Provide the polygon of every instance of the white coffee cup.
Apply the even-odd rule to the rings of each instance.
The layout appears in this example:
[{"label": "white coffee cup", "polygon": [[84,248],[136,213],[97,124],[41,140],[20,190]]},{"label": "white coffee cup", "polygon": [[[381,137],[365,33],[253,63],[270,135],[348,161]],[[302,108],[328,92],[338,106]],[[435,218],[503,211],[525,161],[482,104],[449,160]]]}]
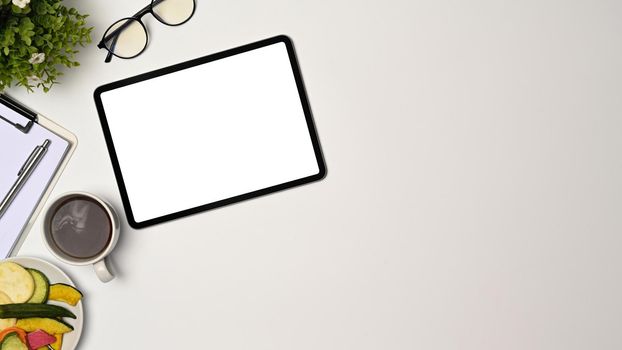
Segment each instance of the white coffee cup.
[{"label": "white coffee cup", "polygon": [[[76,265],[93,265],[98,278],[103,282],[108,282],[115,278],[106,264],[106,258],[114,248],[118,239],[120,228],[119,219],[111,205],[98,197],[92,194],[84,192],[70,192],[62,195],[53,202],[48,209],[43,222],[43,235],[44,241],[49,251],[57,258],[66,263]],[[110,236],[106,243],[102,245],[101,249],[96,255],[85,258],[73,256],[63,250],[55,240],[52,233],[52,224],[55,217],[60,208],[71,203],[83,203],[76,200],[89,201],[99,206],[99,209],[103,209],[109,221],[110,227]],[[80,234],[89,235],[89,230],[87,220],[88,213],[85,214],[84,210],[78,209],[77,217],[69,218],[60,218],[56,220],[55,224],[67,222],[84,230]]]}]

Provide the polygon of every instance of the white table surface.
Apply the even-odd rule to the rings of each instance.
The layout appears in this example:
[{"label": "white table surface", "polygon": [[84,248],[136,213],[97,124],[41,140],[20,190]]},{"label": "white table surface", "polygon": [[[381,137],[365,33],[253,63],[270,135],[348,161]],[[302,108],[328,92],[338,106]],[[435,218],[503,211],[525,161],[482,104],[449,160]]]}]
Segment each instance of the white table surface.
[{"label": "white table surface", "polygon": [[[78,149],[51,197],[79,189],[95,193],[122,207],[92,97],[95,86],[281,33],[293,37],[328,168],[328,177],[320,182],[137,231],[123,224],[122,237],[112,259],[119,278],[108,284],[99,283],[90,268],[60,264],[85,292],[86,327],[80,348],[89,350],[122,349],[594,349],[622,349],[622,97],[622,2],[613,0],[463,1],[199,1],[196,16],[187,24],[173,29],[145,17],[152,43],[141,57],[104,64],[105,53],[92,44],[79,54],[81,67],[70,70],[50,93],[28,94],[14,87],[9,93],[74,132],[79,139]],[[96,42],[109,24],[140,9],[146,1],[89,1],[68,1],[89,14]],[[53,259],[41,243],[41,216],[18,254]]]}]

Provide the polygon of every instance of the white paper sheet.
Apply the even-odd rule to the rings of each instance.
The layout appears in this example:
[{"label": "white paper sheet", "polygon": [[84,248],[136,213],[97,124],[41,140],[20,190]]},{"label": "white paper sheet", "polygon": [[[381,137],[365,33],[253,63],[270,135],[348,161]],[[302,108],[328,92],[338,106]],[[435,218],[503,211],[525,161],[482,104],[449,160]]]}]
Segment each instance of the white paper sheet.
[{"label": "white paper sheet", "polygon": [[[45,139],[49,139],[51,143],[45,155],[0,220],[0,257],[7,257],[50,182],[69,147],[69,143],[59,136],[35,123],[26,135],[7,122],[0,120],[0,199],[4,197],[17,178],[17,173],[33,150],[35,146],[42,144]],[[21,116],[0,103],[0,115],[10,120],[24,120]]]}]

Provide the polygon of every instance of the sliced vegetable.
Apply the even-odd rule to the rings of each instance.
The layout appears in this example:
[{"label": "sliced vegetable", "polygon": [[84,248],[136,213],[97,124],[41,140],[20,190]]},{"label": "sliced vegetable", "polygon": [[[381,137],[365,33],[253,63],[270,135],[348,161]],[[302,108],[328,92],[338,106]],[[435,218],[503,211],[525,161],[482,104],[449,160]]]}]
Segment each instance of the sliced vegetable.
[{"label": "sliced vegetable", "polygon": [[[12,327],[15,325],[16,319],[14,318],[7,318],[5,319],[0,319],[0,330],[6,329],[7,328]],[[0,291],[0,305],[9,304],[13,303],[12,302],[11,300],[5,293],[1,292]]]},{"label": "sliced vegetable", "polygon": [[54,334],[56,341],[50,345],[53,350],[60,350],[62,346],[63,338],[63,334]]},{"label": "sliced vegetable", "polygon": [[4,292],[14,303],[23,303],[30,299],[34,291],[34,281],[32,275],[21,266],[13,262],[8,261],[0,263],[0,291]]},{"label": "sliced vegetable", "polygon": [[27,334],[28,345],[32,350],[42,347],[46,346],[55,342],[56,338],[42,330],[38,330]]},{"label": "sliced vegetable", "polygon": [[0,318],[52,318],[63,317],[76,318],[76,316],[70,311],[63,307],[55,305],[45,304],[26,304],[12,304],[0,305]]},{"label": "sliced vegetable", "polygon": [[33,278],[35,288],[32,297],[26,302],[31,303],[45,303],[48,298],[49,289],[50,285],[48,278],[43,273],[38,270],[34,269],[26,268],[26,270],[30,273]]},{"label": "sliced vegetable", "polygon": [[26,318],[22,319],[18,319],[15,326],[20,328],[27,332],[32,332],[40,329],[50,334],[63,334],[72,331],[73,327],[65,322],[61,320],[54,319],[48,318]]},{"label": "sliced vegetable", "polygon": [[2,344],[0,348],[2,350],[29,350],[27,345],[21,340],[20,339],[17,334],[13,333],[10,334],[3,339]]},{"label": "sliced vegetable", "polygon": [[25,344],[27,341],[27,336],[26,332],[22,329],[17,327],[10,327],[0,332],[0,341],[4,340],[8,335],[13,334],[17,334],[17,335]]},{"label": "sliced vegetable", "polygon": [[71,286],[66,284],[58,283],[50,286],[49,295],[49,300],[54,300],[64,302],[73,306],[75,306],[81,299],[83,295],[80,291],[75,288]]}]

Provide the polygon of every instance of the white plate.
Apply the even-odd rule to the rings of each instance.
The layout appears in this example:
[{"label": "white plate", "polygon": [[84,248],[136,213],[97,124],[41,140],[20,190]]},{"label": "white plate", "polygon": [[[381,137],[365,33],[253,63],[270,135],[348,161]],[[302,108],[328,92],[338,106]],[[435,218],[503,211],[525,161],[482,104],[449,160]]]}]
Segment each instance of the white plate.
[{"label": "white plate", "polygon": [[[76,287],[72,280],[60,269],[54,265],[48,262],[38,258],[28,257],[15,257],[6,259],[8,261],[12,261],[26,267],[36,269],[40,271],[46,275],[50,282],[50,284],[59,283],[64,283]],[[77,346],[82,332],[83,324],[83,311],[82,300],[75,307],[64,303],[53,301],[48,301],[49,304],[53,304],[65,307],[71,311],[76,315],[76,319],[65,318],[62,319],[74,327],[74,331],[64,334],[61,350],[74,350]]]}]

